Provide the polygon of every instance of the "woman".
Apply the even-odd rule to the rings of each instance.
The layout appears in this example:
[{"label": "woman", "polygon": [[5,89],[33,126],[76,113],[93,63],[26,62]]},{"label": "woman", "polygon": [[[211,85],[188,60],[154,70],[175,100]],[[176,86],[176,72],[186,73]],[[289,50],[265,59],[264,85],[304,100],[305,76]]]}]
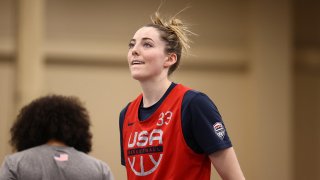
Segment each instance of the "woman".
[{"label": "woman", "polygon": [[245,179],[218,110],[211,100],[204,94],[191,89],[179,84],[173,83],[168,77],[178,67],[182,53],[182,49],[187,50],[189,41],[188,35],[192,34],[180,20],[174,17],[166,21],[162,20],[158,12],[152,18],[152,23],[138,29],[129,43],[128,62],[132,77],[140,83],[142,90],[141,94],[121,111],[119,124],[121,137],[121,163],[126,166],[128,179],[210,179],[211,163],[223,179]]},{"label": "woman", "polygon": [[69,179],[86,180],[113,180],[113,176],[107,164],[88,155],[91,150],[92,143],[91,142],[92,136],[89,129],[90,125],[89,116],[87,111],[76,97],[69,97],[54,95],[39,98],[22,108],[14,124],[11,129],[11,144],[18,152],[11,155],[7,156],[0,170],[0,180],[9,180],[7,179],[17,180],[21,179],[26,180],[65,180]]}]

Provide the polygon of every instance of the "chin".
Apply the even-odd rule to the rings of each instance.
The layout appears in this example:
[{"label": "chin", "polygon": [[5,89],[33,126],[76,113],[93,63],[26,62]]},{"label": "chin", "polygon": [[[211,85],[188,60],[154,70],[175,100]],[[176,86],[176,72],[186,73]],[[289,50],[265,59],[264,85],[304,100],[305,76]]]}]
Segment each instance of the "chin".
[{"label": "chin", "polygon": [[141,74],[136,74],[132,73],[131,75],[133,79],[140,81],[142,81],[146,79],[147,77]]},{"label": "chin", "polygon": [[140,80],[144,78],[143,77],[141,74],[131,73],[131,77],[136,80]]}]

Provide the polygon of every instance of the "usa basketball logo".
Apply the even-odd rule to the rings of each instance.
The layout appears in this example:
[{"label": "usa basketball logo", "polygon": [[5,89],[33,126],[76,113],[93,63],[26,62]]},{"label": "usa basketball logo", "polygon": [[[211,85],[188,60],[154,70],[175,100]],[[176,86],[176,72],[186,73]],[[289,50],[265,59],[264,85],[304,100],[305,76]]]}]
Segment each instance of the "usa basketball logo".
[{"label": "usa basketball logo", "polygon": [[150,174],[154,172],[158,167],[161,161],[163,153],[163,144],[162,140],[163,132],[161,129],[155,129],[150,133],[147,131],[135,132],[134,135],[130,134],[130,137],[128,143],[128,148],[129,148],[127,152],[128,156],[128,161],[132,171],[138,176],[145,176]]},{"label": "usa basketball logo", "polygon": [[163,155],[163,132],[162,128],[169,125],[172,119],[173,115],[172,111],[167,111],[159,114],[159,117],[154,129],[131,132],[129,138],[127,146],[128,147],[127,154],[128,155],[127,159],[131,169],[134,174],[138,176],[146,176],[154,172],[159,166],[161,162]]},{"label": "usa basketball logo", "polygon": [[220,122],[216,122],[213,126],[215,134],[222,140],[224,139],[225,133],[225,129],[222,123]]}]

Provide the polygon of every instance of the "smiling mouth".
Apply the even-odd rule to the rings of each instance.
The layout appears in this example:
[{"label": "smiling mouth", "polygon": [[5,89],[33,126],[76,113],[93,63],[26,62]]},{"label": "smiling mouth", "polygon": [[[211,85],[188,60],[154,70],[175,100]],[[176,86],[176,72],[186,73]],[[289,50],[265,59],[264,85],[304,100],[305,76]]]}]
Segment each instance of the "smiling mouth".
[{"label": "smiling mouth", "polygon": [[131,63],[131,65],[138,65],[145,64],[143,61],[135,60],[134,59]]}]

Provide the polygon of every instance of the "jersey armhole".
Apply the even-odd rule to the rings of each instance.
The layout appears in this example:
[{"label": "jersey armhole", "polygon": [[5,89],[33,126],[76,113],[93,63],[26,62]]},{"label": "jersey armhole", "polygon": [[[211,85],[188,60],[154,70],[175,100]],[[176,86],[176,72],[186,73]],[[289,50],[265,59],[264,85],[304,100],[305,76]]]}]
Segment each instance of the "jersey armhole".
[{"label": "jersey armhole", "polygon": [[120,111],[119,122],[120,138],[120,142],[121,158],[121,163],[124,167],[125,165],[124,153],[123,148],[123,139],[122,134],[123,130],[123,126],[125,119],[126,113],[128,108],[131,103],[132,102],[128,103],[124,109],[122,109],[121,113]]}]

